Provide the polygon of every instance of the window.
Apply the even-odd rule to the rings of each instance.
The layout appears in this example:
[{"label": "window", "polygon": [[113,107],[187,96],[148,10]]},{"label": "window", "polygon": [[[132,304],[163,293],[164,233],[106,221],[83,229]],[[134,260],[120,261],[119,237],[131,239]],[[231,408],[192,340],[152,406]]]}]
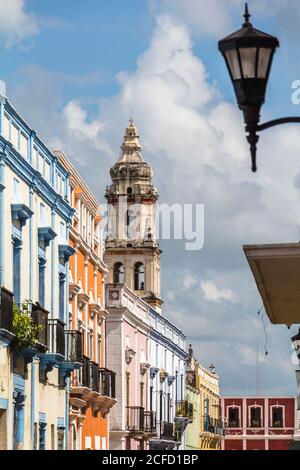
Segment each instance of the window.
[{"label": "window", "polygon": [[239,409],[237,408],[229,408],[228,419],[228,427],[231,428],[238,428],[240,427],[239,416]]},{"label": "window", "polygon": [[9,117],[5,114],[4,116],[3,129],[3,133],[4,137],[8,140],[10,140],[10,121]]},{"label": "window", "polygon": [[142,381],[140,384],[140,406],[143,407],[144,407],[144,384]]},{"label": "window", "polygon": [[97,354],[98,352],[97,358],[98,356],[98,361],[97,361],[100,366],[101,364],[101,335],[98,335],[97,346]]},{"label": "window", "polygon": [[65,307],[65,278],[64,276],[60,276],[59,279],[59,318],[63,323],[65,320],[65,315],[64,317]]},{"label": "window", "polygon": [[34,450],[37,450],[38,448],[38,424],[36,421],[34,424]]},{"label": "window", "polygon": [[51,424],[51,449],[54,450],[55,450],[55,425],[53,424]]},{"label": "window", "polygon": [[114,284],[120,284],[124,283],[124,267],[122,263],[116,263],[114,266]]},{"label": "window", "polygon": [[76,427],[74,424],[72,427],[72,450],[77,450],[77,436]]},{"label": "window", "polygon": [[282,428],[284,427],[283,418],[283,407],[273,407],[272,410],[272,427],[277,428]]},{"label": "window", "polygon": [[134,289],[137,291],[143,291],[145,287],[144,278],[144,264],[139,262],[135,264],[134,273]]},{"label": "window", "polygon": [[23,157],[28,158],[28,139],[21,131],[20,138],[20,152]]},{"label": "window", "polygon": [[127,189],[127,193],[128,195],[132,195],[133,189],[132,191],[132,187],[128,187]]},{"label": "window", "polygon": [[42,307],[46,306],[45,305],[45,272],[46,264],[45,260],[41,258],[39,261],[39,302]]},{"label": "window", "polygon": [[21,303],[21,291],[20,293],[21,287],[21,241],[16,239],[14,240],[13,249],[13,287],[15,303],[18,305]]},{"label": "window", "polygon": [[51,165],[50,161],[46,159],[45,162],[45,174],[44,176],[47,181],[50,182],[51,170]]},{"label": "window", "polygon": [[18,150],[19,150],[19,129],[13,124],[12,123],[11,130],[11,142],[14,147]]},{"label": "window", "polygon": [[[130,399],[130,373],[127,372],[126,375],[126,406],[129,407]],[[129,418],[129,415],[128,416]]]},{"label": "window", "polygon": [[7,448],[7,410],[5,409],[0,409],[0,450],[6,450]]},{"label": "window", "polygon": [[253,407],[251,408],[250,417],[250,427],[255,428],[261,428],[261,408],[259,407]]},{"label": "window", "polygon": [[46,448],[46,423],[40,422],[39,425],[39,450],[45,450]]},{"label": "window", "polygon": [[60,426],[57,429],[57,450],[64,450],[65,431],[65,430],[66,429]]}]

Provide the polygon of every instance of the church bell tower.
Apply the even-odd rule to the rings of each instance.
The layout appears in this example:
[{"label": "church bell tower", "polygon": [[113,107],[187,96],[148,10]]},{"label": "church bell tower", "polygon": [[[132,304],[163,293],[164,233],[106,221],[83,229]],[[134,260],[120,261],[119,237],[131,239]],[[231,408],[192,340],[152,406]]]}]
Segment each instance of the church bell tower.
[{"label": "church bell tower", "polygon": [[159,309],[163,303],[160,297],[160,257],[161,253],[156,236],[156,205],[158,198],[158,193],[152,182],[153,172],[151,168],[142,158],[142,147],[139,140],[138,130],[131,119],[126,130],[124,140],[122,145],[120,158],[110,170],[112,184],[107,188],[105,196],[108,204],[108,231],[106,242],[105,262],[109,267],[109,283],[124,283],[139,296],[151,305]]}]

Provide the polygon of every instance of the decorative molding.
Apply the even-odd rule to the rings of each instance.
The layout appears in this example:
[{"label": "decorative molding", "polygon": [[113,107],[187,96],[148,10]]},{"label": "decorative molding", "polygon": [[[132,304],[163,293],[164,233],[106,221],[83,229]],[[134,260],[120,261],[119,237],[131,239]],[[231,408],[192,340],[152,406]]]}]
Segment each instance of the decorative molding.
[{"label": "decorative molding", "polygon": [[74,282],[69,282],[69,300],[73,300],[80,291],[81,288],[80,285],[79,285]]},{"label": "decorative molding", "polygon": [[154,367],[151,367],[150,370],[150,378],[153,379],[154,379],[159,371],[159,369]]},{"label": "decorative molding", "polygon": [[75,254],[75,249],[70,246],[66,244],[63,244],[59,245],[59,258],[63,258],[66,264],[68,262],[70,257]]},{"label": "decorative molding", "polygon": [[149,369],[150,368],[150,364],[148,363],[141,363],[140,366],[140,372],[143,377]]},{"label": "decorative molding", "polygon": [[78,306],[78,308],[81,310],[83,310],[88,303],[89,300],[89,296],[82,291],[77,294]]},{"label": "decorative molding", "polygon": [[[5,152],[5,161],[8,166],[27,183],[29,187],[33,186],[36,192],[38,192],[42,199],[51,207],[55,207],[60,216],[65,220],[71,219],[73,215],[74,209],[64,200],[62,196],[59,196],[52,186],[43,178],[39,172],[35,170],[27,160],[19,154],[17,150],[13,148],[13,146],[0,135],[0,153]],[[59,170],[64,174],[65,170],[61,169]]]},{"label": "decorative molding", "polygon": [[45,248],[49,246],[50,242],[50,241],[54,240],[57,235],[51,227],[39,227],[38,230],[38,235],[39,243],[42,242],[44,243]]},{"label": "decorative molding", "polygon": [[25,225],[27,220],[32,217],[33,213],[33,211],[28,207],[24,204],[12,204],[11,207],[12,217],[13,223],[19,223],[21,228]]},{"label": "decorative molding", "polygon": [[127,364],[129,365],[132,361],[136,354],[136,353],[137,352],[132,349],[128,347],[126,347],[125,354],[125,359]]},{"label": "decorative molding", "polygon": [[168,376],[167,380],[168,386],[172,386],[172,385],[176,379],[176,376]]},{"label": "decorative molding", "polygon": [[160,370],[159,376],[160,378],[160,382],[163,383],[164,383],[166,378],[167,378],[169,374],[164,370]]}]

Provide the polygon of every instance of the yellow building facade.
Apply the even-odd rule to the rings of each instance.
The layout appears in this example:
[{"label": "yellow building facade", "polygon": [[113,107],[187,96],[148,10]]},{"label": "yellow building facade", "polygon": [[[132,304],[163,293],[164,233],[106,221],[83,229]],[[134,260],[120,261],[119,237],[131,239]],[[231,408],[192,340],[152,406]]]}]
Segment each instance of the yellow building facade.
[{"label": "yellow building facade", "polygon": [[208,369],[203,366],[194,358],[192,346],[190,345],[187,363],[186,392],[187,400],[193,404],[194,413],[192,422],[188,425],[186,446],[187,450],[221,450],[221,442],[225,434],[225,426],[221,419],[219,381],[219,377],[216,373],[213,365]]}]

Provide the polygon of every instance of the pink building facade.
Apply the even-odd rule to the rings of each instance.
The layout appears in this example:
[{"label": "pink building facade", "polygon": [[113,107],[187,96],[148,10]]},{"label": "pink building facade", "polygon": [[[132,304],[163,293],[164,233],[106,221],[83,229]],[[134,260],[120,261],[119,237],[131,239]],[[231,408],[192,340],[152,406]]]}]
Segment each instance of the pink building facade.
[{"label": "pink building facade", "polygon": [[148,441],[156,433],[154,413],[149,411],[148,400],[149,360],[148,356],[150,323],[148,312],[149,306],[123,284],[107,284],[106,289],[106,304],[108,312],[106,326],[107,367],[113,367],[116,374],[116,394],[117,402],[110,414],[110,450],[142,450],[148,448]]}]

